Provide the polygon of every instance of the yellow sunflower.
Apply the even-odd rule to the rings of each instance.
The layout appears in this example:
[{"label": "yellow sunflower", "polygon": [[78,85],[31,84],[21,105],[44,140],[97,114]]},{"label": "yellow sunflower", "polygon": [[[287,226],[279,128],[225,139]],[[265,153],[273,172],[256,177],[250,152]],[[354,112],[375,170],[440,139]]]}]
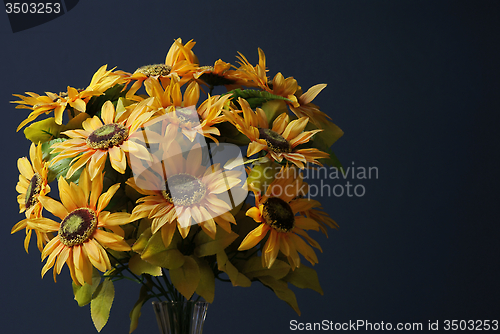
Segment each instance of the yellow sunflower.
[{"label": "yellow sunflower", "polygon": [[311,103],[314,99],[327,85],[325,84],[318,84],[312,87],[304,94],[301,88],[293,77],[284,78],[281,73],[277,73],[271,81],[269,79],[266,74],[266,60],[264,52],[259,47],[259,64],[252,66],[246,58],[242,54],[238,57],[240,66],[234,75],[242,80],[247,80],[246,85],[258,87],[272,94],[284,97],[288,99],[286,102],[292,112],[298,117],[308,117],[312,123],[321,128],[324,126],[324,123],[330,123],[328,115],[320,111],[318,106]]},{"label": "yellow sunflower", "polygon": [[[41,144],[38,145],[32,144],[29,151],[31,163],[26,157],[18,159],[18,168],[20,172],[19,179],[16,188],[19,194],[17,198],[19,205],[20,213],[25,212],[26,219],[19,222],[13,227],[11,233],[13,233],[26,228],[26,236],[24,246],[27,253],[33,229],[27,227],[27,219],[41,217],[43,207],[38,198],[45,195],[50,192],[50,187],[47,183],[48,169],[47,163],[42,158]],[[39,250],[42,251],[44,245],[49,241],[51,236],[35,230],[37,238],[37,245]]]},{"label": "yellow sunflower", "polygon": [[168,138],[165,142],[171,142],[172,138],[176,137],[179,130],[192,142],[197,134],[210,138],[216,142],[219,141],[212,135],[220,136],[220,131],[214,125],[225,121],[226,120],[222,113],[224,107],[231,95],[218,96],[220,95],[210,96],[197,108],[196,107],[200,94],[199,84],[194,81],[188,85],[183,95],[180,88],[180,84],[172,81],[164,90],[156,80],[145,83],[147,94],[155,99],[150,105],[152,108],[158,110],[159,115],[164,113],[165,117],[160,117],[150,122],[150,125],[162,121],[164,125],[165,132],[164,136]]},{"label": "yellow sunflower", "polygon": [[274,121],[270,130],[265,112],[259,108],[253,111],[246,100],[239,98],[239,103],[242,109],[243,117],[239,115],[238,111],[225,112],[225,115],[228,119],[236,128],[250,139],[250,143],[247,150],[247,156],[249,157],[263,150],[267,151],[267,157],[276,161],[281,162],[284,158],[293,163],[300,168],[304,168],[306,163],[312,163],[322,165],[315,159],[328,158],[330,154],[320,151],[315,148],[301,149],[296,146],[306,143],[311,139],[313,135],[321,131],[320,129],[309,131],[304,131],[309,119],[305,116],[290,122],[289,117],[286,113],[281,113]]},{"label": "yellow sunflower", "polygon": [[232,65],[223,61],[220,59],[215,62],[213,66],[200,66],[194,75],[194,78],[200,81],[210,87],[211,89],[215,86],[220,86],[222,85],[226,87],[228,91],[236,88],[244,84],[247,81],[241,80],[236,74],[235,76],[236,71],[231,69]]},{"label": "yellow sunflower", "polygon": [[171,80],[174,80],[182,85],[192,79],[197,68],[198,60],[194,54],[192,49],[196,43],[191,40],[182,45],[182,41],[179,37],[172,45],[167,54],[164,64],[158,64],[146,65],[139,68],[128,78],[128,82],[135,81],[126,95],[126,98],[132,100],[142,100],[142,98],[134,94],[140,89],[143,83],[155,81],[160,82],[165,87],[169,84]]},{"label": "yellow sunflower", "polygon": [[19,104],[16,108],[21,109],[29,109],[33,110],[25,120],[18,126],[17,131],[30,122],[34,120],[43,113],[47,114],[53,110],[56,124],[61,125],[64,110],[69,106],[80,112],[85,112],[87,103],[91,97],[102,95],[108,89],[117,84],[125,82],[125,73],[121,71],[113,72],[113,70],[106,71],[107,65],[103,65],[93,76],[91,82],[87,88],[79,90],[69,86],[67,88],[67,92],[56,94],[49,92],[41,96],[35,93],[30,92],[26,92],[27,96],[13,94],[22,100],[11,102]]},{"label": "yellow sunflower", "polygon": [[[43,195],[39,198],[44,208],[60,219],[60,223],[50,219],[42,217],[28,220],[28,226],[44,233],[58,232],[56,236],[46,245],[42,252],[42,261],[48,257],[47,261],[42,269],[42,277],[53,267],[54,281],[66,262],[69,268],[71,276],[75,284],[82,285],[86,283],[91,284],[93,267],[103,272],[112,269],[106,248],[118,251],[130,251],[130,247],[123,238],[123,230],[119,226],[128,223],[130,214],[125,212],[111,213],[103,210],[109,203],[114,194],[119,188],[121,184],[114,184],[103,194],[103,174],[99,173],[92,182],[88,170],[84,169],[79,180],[79,186],[73,183],[68,184],[62,176],[58,181],[58,186],[61,202]],[[109,232],[104,229],[113,230]]]},{"label": "yellow sunflower", "polygon": [[146,157],[150,155],[145,148],[128,139],[133,138],[138,128],[140,127],[153,116],[155,112],[148,109],[146,101],[135,106],[131,111],[127,113],[127,118],[117,114],[111,101],[106,101],[102,107],[101,114],[101,119],[95,116],[84,121],[82,124],[83,129],[69,130],[62,133],[71,139],[52,145],[52,153],[60,153],[51,161],[54,163],[65,158],[75,157],[72,161],[66,177],[69,178],[77,170],[88,163],[91,179],[93,179],[103,170],[107,156],[109,155],[111,166],[117,171],[123,174],[127,166],[126,153],[133,152],[134,155]]},{"label": "yellow sunflower", "polygon": [[[300,266],[299,252],[313,265],[319,262],[312,246],[322,251],[320,245],[307,234],[307,230],[319,230],[320,224],[314,219],[298,215],[299,212],[309,210],[316,204],[308,198],[299,198],[305,194],[307,187],[303,182],[300,173],[294,168],[283,167],[274,180],[268,187],[264,195],[254,189],[255,201],[255,206],[249,209],[245,214],[261,224],[245,237],[238,249],[242,251],[254,247],[269,235],[262,250],[262,265],[268,268],[272,266],[280,251],[287,257],[292,269]],[[311,245],[309,246],[304,239]]]},{"label": "yellow sunflower", "polygon": [[[185,159],[179,144],[175,140],[169,147],[168,151],[163,152],[162,161],[157,161],[135,178],[130,178],[126,183],[146,197],[138,198],[138,204],[132,211],[131,222],[146,217],[152,219],[151,229],[154,234],[161,229],[161,235],[165,246],[169,245],[177,228],[184,239],[187,235],[192,224],[199,224],[204,232],[213,238],[215,238],[217,224],[227,231],[231,231],[230,223],[236,224],[233,215],[229,212],[232,208],[228,196],[228,191],[241,183],[240,177],[242,172],[222,170],[218,164],[207,166],[202,165],[202,150],[199,144],[194,144]],[[131,166],[135,173],[134,165]]]},{"label": "yellow sunflower", "polygon": [[233,77],[238,78],[245,86],[250,87],[259,87],[269,92],[268,81],[265,55],[262,49],[258,48],[259,58],[259,63],[255,66],[251,65],[250,63],[244,55],[238,52],[239,56],[237,56],[240,66],[233,74]]}]

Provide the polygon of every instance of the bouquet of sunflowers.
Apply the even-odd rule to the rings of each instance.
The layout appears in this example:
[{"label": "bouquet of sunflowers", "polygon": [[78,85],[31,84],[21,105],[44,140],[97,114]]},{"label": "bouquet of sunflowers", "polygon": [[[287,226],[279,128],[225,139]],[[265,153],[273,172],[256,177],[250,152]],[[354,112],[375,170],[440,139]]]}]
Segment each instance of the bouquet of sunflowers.
[{"label": "bouquet of sunflowers", "polygon": [[[32,143],[27,157],[19,158],[18,204],[25,218],[12,227],[12,233],[24,230],[26,253],[34,234],[43,262],[42,277],[51,269],[55,280],[66,264],[71,274],[74,296],[80,306],[91,304],[91,316],[98,332],[106,325],[114,295],[114,283],[125,278],[134,280],[141,285],[137,300],[130,313],[132,332],[137,326],[142,304],[151,299],[179,301],[202,298],[209,303],[214,301],[215,278],[236,286],[248,287],[254,282],[261,282],[300,314],[295,295],[288,284],[322,293],[315,270],[301,262],[301,256],[312,265],[318,262],[314,249],[322,249],[309,234],[309,230],[327,233],[327,227],[336,228],[336,224],[321,208],[321,203],[308,197],[308,187],[303,178],[304,169],[320,167],[324,164],[341,167],[330,147],[343,133],[312,101],[327,85],[319,83],[304,92],[293,77],[285,78],[280,72],[270,79],[267,74],[265,54],[259,49],[259,62],[254,67],[241,53],[235,66],[218,59],[213,66],[201,66],[192,50],[195,42],[176,39],[168,52],[164,63],[140,67],[132,74],[102,66],[93,76],[87,89],[68,87],[66,92],[18,95],[17,107],[32,111],[18,127]],[[51,116],[39,121],[42,114]]]}]

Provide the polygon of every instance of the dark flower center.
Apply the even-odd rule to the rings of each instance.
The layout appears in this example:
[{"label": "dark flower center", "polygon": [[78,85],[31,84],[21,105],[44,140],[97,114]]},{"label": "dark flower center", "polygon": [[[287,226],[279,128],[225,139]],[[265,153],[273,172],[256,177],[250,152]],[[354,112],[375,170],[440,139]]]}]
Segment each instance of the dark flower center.
[{"label": "dark flower center", "polygon": [[139,68],[135,71],[141,73],[149,77],[154,76],[164,76],[169,74],[171,70],[171,66],[164,64],[155,64],[151,65],[146,65]]},{"label": "dark flower center", "polygon": [[272,150],[277,153],[291,153],[291,148],[290,143],[281,135],[276,132],[269,129],[259,128],[259,138],[264,139],[266,142],[268,147]]},{"label": "dark flower center", "polygon": [[169,177],[166,183],[166,190],[161,191],[164,198],[175,205],[188,206],[199,203],[206,193],[206,188],[202,182],[192,175],[181,173]]},{"label": "dark flower center", "polygon": [[175,110],[175,113],[177,117],[180,121],[182,123],[194,123],[192,122],[199,123],[200,121],[200,117],[195,107],[186,107],[184,108],[179,108]]},{"label": "dark flower center", "polygon": [[37,200],[36,196],[40,193],[41,189],[42,178],[41,177],[38,173],[35,173],[31,179],[26,192],[25,197],[25,206],[27,210],[36,204],[38,200]]},{"label": "dark flower center", "polygon": [[128,135],[128,129],[120,124],[114,123],[106,124],[92,132],[86,140],[88,146],[94,149],[107,149],[122,144]]},{"label": "dark flower center", "polygon": [[97,217],[95,212],[88,208],[78,208],[67,215],[62,222],[58,233],[60,241],[65,245],[69,247],[79,244],[81,244],[91,237],[97,226]]},{"label": "dark flower center", "polygon": [[235,83],[235,81],[225,77],[224,76],[219,74],[213,73],[215,67],[211,66],[202,66],[201,65],[200,70],[201,70],[207,71],[201,75],[200,79],[207,83],[210,86],[214,86],[229,85]]},{"label": "dark flower center", "polygon": [[295,220],[295,216],[289,204],[283,200],[279,198],[275,197],[271,197],[265,201],[263,205],[263,217],[266,223],[272,227],[280,232],[288,232],[292,230],[294,226]]}]

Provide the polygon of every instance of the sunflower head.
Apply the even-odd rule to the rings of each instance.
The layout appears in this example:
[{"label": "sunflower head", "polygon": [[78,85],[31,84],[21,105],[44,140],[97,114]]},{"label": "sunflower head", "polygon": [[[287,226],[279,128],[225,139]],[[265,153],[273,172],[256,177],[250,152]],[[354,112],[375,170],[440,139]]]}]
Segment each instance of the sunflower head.
[{"label": "sunflower head", "polygon": [[294,214],[290,206],[287,202],[282,199],[278,197],[269,197],[263,204],[262,212],[262,216],[266,223],[270,226],[276,230],[280,232],[288,232],[292,230],[294,226],[295,221]]},{"label": "sunflower head", "polygon": [[264,139],[269,149],[277,153],[290,153],[292,150],[291,146],[288,140],[286,139],[280,134],[270,129],[264,128],[259,128],[259,138]]},{"label": "sunflower head", "polygon": [[165,184],[166,189],[162,190],[162,194],[165,199],[175,205],[190,206],[199,203],[204,197],[207,191],[206,187],[198,178],[186,173],[181,173],[170,176]]},{"label": "sunflower head", "polygon": [[119,146],[125,141],[128,136],[128,129],[124,126],[120,124],[116,123],[112,123],[108,124],[105,124],[92,132],[86,139],[87,145],[93,149],[102,149],[106,150],[114,146]]},{"label": "sunflower head", "polygon": [[79,244],[81,244],[91,237],[97,227],[97,217],[95,212],[88,208],[77,208],[67,215],[62,222],[58,234],[61,243],[69,247]]},{"label": "sunflower head", "polygon": [[165,76],[169,74],[171,70],[171,66],[164,64],[154,64],[150,65],[146,65],[139,68],[134,72],[143,74],[148,77],[152,77]]},{"label": "sunflower head", "polygon": [[29,182],[29,184],[27,190],[25,194],[25,206],[27,210],[28,210],[34,206],[38,201],[36,197],[41,194],[40,193],[42,185],[42,178],[39,173],[35,173]]}]

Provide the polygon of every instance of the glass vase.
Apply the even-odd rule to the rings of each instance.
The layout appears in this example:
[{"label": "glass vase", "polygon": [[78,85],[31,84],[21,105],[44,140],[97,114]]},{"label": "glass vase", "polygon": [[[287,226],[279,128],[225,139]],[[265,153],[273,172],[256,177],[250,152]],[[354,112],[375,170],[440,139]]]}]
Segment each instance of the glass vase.
[{"label": "glass vase", "polygon": [[202,332],[208,306],[209,303],[200,301],[196,302],[192,301],[180,302],[175,302],[169,301],[159,302],[153,301],[153,306],[160,331],[161,334],[201,334]]}]

